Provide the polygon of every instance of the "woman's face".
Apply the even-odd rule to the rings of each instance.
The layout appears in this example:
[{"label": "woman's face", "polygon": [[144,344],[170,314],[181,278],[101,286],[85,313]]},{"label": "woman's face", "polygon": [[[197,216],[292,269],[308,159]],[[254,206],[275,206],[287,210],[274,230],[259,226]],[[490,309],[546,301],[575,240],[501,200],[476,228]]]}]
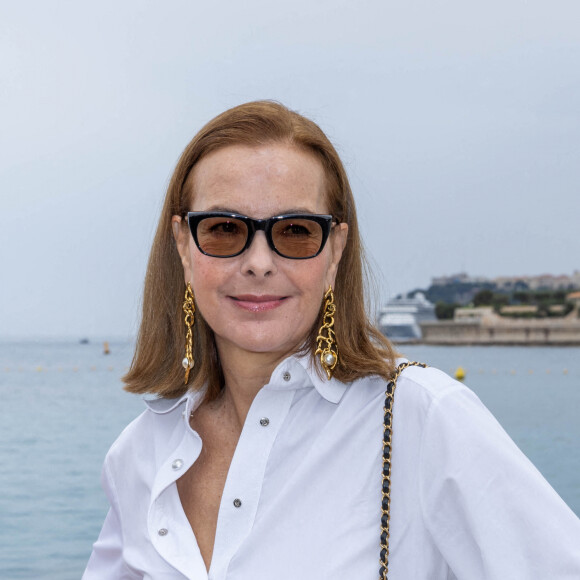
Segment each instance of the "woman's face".
[{"label": "woman's face", "polygon": [[[263,231],[257,231],[250,247],[241,254],[230,258],[217,258],[202,254],[195,244],[186,223],[175,215],[173,227],[184,269],[186,282],[191,282],[197,307],[215,334],[217,345],[222,358],[233,351],[274,354],[281,359],[301,344],[316,320],[325,291],[334,283],[337,268],[347,236],[347,224],[340,224],[334,227],[322,252],[314,258],[301,260],[284,258],[270,249]],[[326,199],[324,170],[320,162],[311,154],[285,144],[272,144],[261,146],[230,146],[211,153],[197,164],[188,178],[187,186],[191,192],[191,211],[228,211],[259,219],[290,213],[328,214],[329,210]]]}]

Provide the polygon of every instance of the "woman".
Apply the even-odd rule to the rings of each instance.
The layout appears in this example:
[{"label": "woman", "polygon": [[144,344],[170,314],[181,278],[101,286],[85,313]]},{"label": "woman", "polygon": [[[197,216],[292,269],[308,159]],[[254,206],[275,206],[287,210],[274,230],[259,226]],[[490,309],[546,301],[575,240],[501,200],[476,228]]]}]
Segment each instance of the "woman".
[{"label": "woman", "polygon": [[389,578],[406,580],[469,579],[580,578],[580,522],[525,458],[475,396],[463,386],[435,369],[409,368],[399,378],[392,418],[392,477],[383,461],[383,409],[387,384],[399,362],[391,346],[369,321],[364,307],[363,258],[353,199],[342,163],[328,139],[314,123],[276,103],[256,101],[225,112],[203,128],[184,151],[171,181],[148,265],[141,327],[133,364],[125,379],[129,392],[157,394],[143,414],[128,426],[106,455],[102,482],[112,505],[83,578],[221,579],[372,579],[386,576],[387,547],[390,551]]}]

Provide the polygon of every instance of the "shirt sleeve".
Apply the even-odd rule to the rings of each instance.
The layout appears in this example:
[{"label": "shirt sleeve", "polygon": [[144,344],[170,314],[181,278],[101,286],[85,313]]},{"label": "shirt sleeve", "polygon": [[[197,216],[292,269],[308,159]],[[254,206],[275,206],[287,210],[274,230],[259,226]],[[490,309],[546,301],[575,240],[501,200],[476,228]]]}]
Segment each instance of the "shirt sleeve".
[{"label": "shirt sleeve", "polygon": [[433,402],[426,419],[420,454],[420,493],[425,523],[443,557],[459,580],[528,580],[532,578],[548,578],[558,580],[580,580],[580,521],[509,437],[491,414],[473,393],[459,385]]},{"label": "shirt sleeve", "polygon": [[113,480],[109,472],[107,459],[105,461],[102,474],[102,486],[111,504],[100,534],[93,546],[93,550],[81,580],[136,580],[143,577],[130,572],[123,562],[123,539],[119,508]]}]

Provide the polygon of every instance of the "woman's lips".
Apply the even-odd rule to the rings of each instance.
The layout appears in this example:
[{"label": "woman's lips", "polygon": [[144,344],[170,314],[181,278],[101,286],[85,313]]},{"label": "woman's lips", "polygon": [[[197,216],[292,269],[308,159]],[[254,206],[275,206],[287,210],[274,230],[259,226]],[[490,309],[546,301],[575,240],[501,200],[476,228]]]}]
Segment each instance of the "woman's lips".
[{"label": "woman's lips", "polygon": [[286,296],[264,295],[247,295],[229,296],[236,306],[245,310],[252,312],[261,312],[271,310],[281,306],[288,297]]}]

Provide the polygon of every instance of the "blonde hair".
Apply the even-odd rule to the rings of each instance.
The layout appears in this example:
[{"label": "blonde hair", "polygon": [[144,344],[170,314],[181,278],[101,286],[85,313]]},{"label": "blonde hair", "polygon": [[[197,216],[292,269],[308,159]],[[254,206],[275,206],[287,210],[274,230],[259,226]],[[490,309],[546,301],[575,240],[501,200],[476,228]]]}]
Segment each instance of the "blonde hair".
[{"label": "blonde hair", "polygon": [[[333,377],[346,383],[365,376],[376,375],[388,379],[394,370],[396,354],[390,343],[369,319],[365,306],[367,287],[364,274],[367,265],[359,233],[354,200],[345,170],[335,149],[321,129],[315,123],[278,103],[269,101],[258,101],[244,104],[224,112],[205,125],[187,146],[178,162],[169,185],[149,259],[145,281],[141,323],[134,356],[129,372],[123,377],[126,390],[133,393],[154,393],[162,397],[177,397],[192,389],[199,389],[207,383],[207,399],[216,398],[223,386],[223,375],[213,332],[198,312],[194,328],[194,358],[196,362],[191,374],[189,386],[184,385],[184,371],[181,364],[185,351],[185,330],[182,307],[185,290],[183,269],[171,229],[171,217],[189,211],[191,193],[186,181],[194,165],[211,152],[232,145],[256,146],[271,143],[285,143],[312,153],[321,163],[326,174],[328,211],[337,221],[348,224],[348,237],[337,272],[334,292],[336,305],[335,328],[340,358]],[[300,351],[314,355],[317,332],[322,322],[322,295],[321,311]]]}]

